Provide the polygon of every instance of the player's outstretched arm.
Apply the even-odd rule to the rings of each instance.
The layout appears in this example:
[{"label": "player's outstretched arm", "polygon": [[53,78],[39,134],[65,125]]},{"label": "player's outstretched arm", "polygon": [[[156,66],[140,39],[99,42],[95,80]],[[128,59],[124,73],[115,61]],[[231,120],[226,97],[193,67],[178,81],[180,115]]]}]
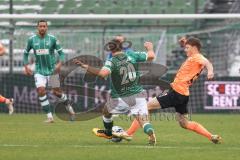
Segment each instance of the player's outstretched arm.
[{"label": "player's outstretched arm", "polygon": [[148,61],[152,61],[153,59],[154,61],[155,55],[153,48],[153,44],[150,42],[145,42],[144,45],[145,49],[146,47],[148,57],[147,60]]},{"label": "player's outstretched arm", "polygon": [[86,64],[85,64],[79,60],[77,59],[75,59],[74,58],[73,63],[78,65],[83,68],[87,70],[87,72],[91,73],[95,75],[99,76],[103,78],[107,77],[111,72],[107,69],[103,68],[99,69],[88,65]]},{"label": "player's outstretched arm", "polygon": [[208,59],[204,58],[204,65],[206,68],[208,72],[207,77],[208,79],[212,79],[214,77],[213,66],[212,64]]}]

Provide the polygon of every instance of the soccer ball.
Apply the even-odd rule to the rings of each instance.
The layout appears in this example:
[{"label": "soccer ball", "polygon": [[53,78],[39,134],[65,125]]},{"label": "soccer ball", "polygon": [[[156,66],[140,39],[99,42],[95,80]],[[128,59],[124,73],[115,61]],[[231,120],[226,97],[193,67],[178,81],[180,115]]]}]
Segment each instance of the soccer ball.
[{"label": "soccer ball", "polygon": [[[123,128],[119,126],[113,126],[112,128],[112,132],[115,133],[120,133],[124,132]],[[111,140],[113,141],[111,142],[117,142],[115,143],[120,142],[123,141],[121,140],[123,139],[115,136],[113,136]]]}]

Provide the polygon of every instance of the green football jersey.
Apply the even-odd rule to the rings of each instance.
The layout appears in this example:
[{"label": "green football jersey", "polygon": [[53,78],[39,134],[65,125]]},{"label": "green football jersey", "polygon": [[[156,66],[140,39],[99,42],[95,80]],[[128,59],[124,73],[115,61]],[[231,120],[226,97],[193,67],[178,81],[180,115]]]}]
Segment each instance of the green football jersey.
[{"label": "green football jersey", "polygon": [[138,70],[138,62],[145,62],[147,59],[147,53],[145,52],[141,52],[127,51],[127,52],[119,54],[106,61],[104,66],[102,67],[107,69],[111,72],[110,77],[111,93],[111,97],[114,98],[130,96],[138,93],[142,91],[143,89],[141,85],[139,83],[140,74]]},{"label": "green football jersey", "polygon": [[24,51],[24,65],[28,64],[28,60],[29,52],[32,48],[33,49],[35,57],[35,73],[38,73],[45,76],[52,75],[54,71],[56,63],[57,63],[57,59],[55,54],[55,50],[58,52],[60,61],[64,61],[64,54],[62,50],[63,50],[56,37],[50,34],[45,34],[45,36],[43,37],[41,37],[37,34],[35,34],[28,39],[27,45]]}]

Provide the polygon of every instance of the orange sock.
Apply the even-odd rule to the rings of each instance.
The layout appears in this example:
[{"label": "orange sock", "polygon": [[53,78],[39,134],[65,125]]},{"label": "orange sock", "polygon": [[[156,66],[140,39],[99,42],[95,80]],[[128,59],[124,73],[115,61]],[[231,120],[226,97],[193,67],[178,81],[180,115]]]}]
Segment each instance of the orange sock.
[{"label": "orange sock", "polygon": [[140,128],[140,124],[139,123],[135,118],[131,125],[129,129],[128,128],[127,132],[128,135],[132,135]]},{"label": "orange sock", "polygon": [[0,95],[0,103],[5,103],[6,99],[6,98]]},{"label": "orange sock", "polygon": [[212,134],[200,124],[196,122],[192,121],[189,121],[186,127],[187,127],[188,130],[191,130],[197,133],[206,137],[207,137],[210,141],[211,137]]},{"label": "orange sock", "polygon": [[5,103],[6,99],[6,98],[0,95],[0,103]]}]

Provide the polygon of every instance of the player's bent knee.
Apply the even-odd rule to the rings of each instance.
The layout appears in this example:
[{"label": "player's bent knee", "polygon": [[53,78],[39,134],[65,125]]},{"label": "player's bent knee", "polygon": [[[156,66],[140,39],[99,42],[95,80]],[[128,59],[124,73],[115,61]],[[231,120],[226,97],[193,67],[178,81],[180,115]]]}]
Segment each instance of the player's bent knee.
[{"label": "player's bent knee", "polygon": [[37,88],[37,90],[39,96],[43,96],[47,93],[46,92],[44,87],[41,87]]},{"label": "player's bent knee", "polygon": [[154,98],[148,102],[147,105],[149,111],[157,109],[160,109],[161,107],[157,99],[158,98]]},{"label": "player's bent knee", "polygon": [[58,89],[52,89],[53,94],[59,97],[60,95],[61,97],[62,93],[61,89],[57,88]]}]

